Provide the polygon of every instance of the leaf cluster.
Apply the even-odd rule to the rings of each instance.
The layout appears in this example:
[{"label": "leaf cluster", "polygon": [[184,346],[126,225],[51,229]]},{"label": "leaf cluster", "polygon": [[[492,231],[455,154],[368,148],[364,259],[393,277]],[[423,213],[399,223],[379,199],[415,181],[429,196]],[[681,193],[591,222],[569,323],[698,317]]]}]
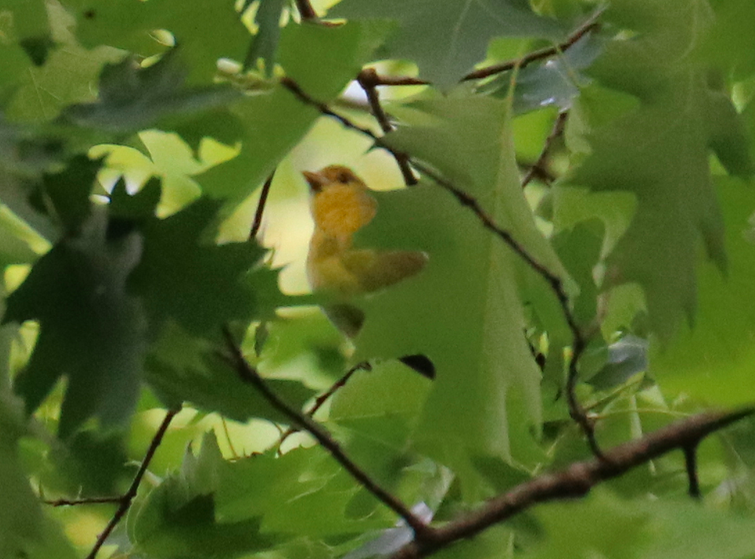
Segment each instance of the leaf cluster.
[{"label": "leaf cluster", "polygon": [[[749,419],[694,445],[696,460],[666,453],[625,472],[586,499],[529,507],[504,524],[480,521],[471,539],[428,540],[409,520],[453,533],[485,512],[485,502],[592,456],[590,449],[612,449],[705,409],[752,405],[755,259],[753,165],[755,50],[751,45],[755,11],[748,0],[616,0],[606,7],[587,0],[342,1],[331,7],[302,1],[0,0],[0,268],[0,556],[32,559],[106,556],[157,559],[283,557],[313,558],[446,555],[464,557],[748,557],[755,554],[752,532],[755,422]],[[418,275],[350,301],[366,317],[358,337],[345,341],[315,305],[328,301],[290,293],[275,237],[305,237],[295,205],[305,187],[297,171],[335,163],[352,164],[372,188],[380,210],[354,240],[356,248],[423,251],[429,262]],[[254,383],[262,383],[296,413],[309,410],[332,446],[318,444]],[[433,362],[435,380],[418,377],[398,359],[420,354]],[[373,487],[379,487],[412,513],[397,512]],[[263,217],[262,234],[249,236],[254,211]],[[685,496],[691,483],[706,496],[700,504]],[[373,483],[361,482],[334,447]],[[155,418],[171,411],[155,437]],[[131,493],[132,463],[142,464]],[[417,184],[401,186],[398,169]],[[349,85],[365,87],[366,102]]]}]

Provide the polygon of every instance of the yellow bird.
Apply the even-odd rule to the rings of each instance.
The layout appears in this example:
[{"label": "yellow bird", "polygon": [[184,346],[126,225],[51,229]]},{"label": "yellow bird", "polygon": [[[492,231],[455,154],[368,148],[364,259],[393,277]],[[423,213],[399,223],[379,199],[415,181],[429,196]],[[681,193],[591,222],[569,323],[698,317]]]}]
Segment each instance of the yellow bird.
[{"label": "yellow bird", "polygon": [[[303,174],[311,188],[311,211],[315,226],[309,247],[306,269],[308,279],[313,291],[327,294],[335,300],[324,309],[331,321],[349,337],[356,337],[364,320],[363,312],[347,302],[354,296],[383,289],[420,272],[429,260],[425,253],[418,251],[359,249],[352,248],[353,235],[372,220],[377,213],[378,205],[365,183],[350,168],[339,165],[331,165],[315,173],[305,171]],[[429,358],[419,355],[401,357],[401,361],[431,379],[435,371]]]}]

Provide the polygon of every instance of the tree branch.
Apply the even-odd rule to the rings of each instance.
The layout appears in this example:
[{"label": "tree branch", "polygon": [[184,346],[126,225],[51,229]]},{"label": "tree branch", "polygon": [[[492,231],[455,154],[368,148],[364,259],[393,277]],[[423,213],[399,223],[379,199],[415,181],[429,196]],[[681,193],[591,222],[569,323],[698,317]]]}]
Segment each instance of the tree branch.
[{"label": "tree branch", "polygon": [[305,415],[290,406],[269,388],[257,372],[246,360],[241,350],[228,329],[224,328],[223,333],[225,337],[227,348],[230,352],[230,363],[242,381],[255,387],[271,406],[313,436],[348,473],[381,502],[388,507],[404,520],[414,532],[416,541],[424,541],[430,532],[430,528],[396,497],[383,488],[348,457],[335,439],[321,426]]},{"label": "tree branch", "polygon": [[254,219],[250,231],[249,240],[254,240],[261,226],[264,211],[273,179],[275,174],[275,170],[273,170],[268,177],[263,185],[260,196],[255,213]]},{"label": "tree branch", "polygon": [[75,499],[66,499],[64,498],[52,500],[42,500],[43,503],[54,507],[69,506],[75,506],[95,504],[117,504],[121,502],[123,496],[115,496],[113,497],[98,497]]},{"label": "tree branch", "polygon": [[[364,91],[366,95],[374,116],[378,122],[384,134],[391,132],[393,128],[380,102],[379,95],[377,88],[377,74],[374,69],[368,68],[361,71],[358,76],[357,81]],[[412,186],[417,184],[417,180],[412,171],[409,164],[408,157],[404,154],[394,156],[407,186]]]},{"label": "tree branch", "polygon": [[[371,368],[368,363],[364,362],[356,365],[350,369],[340,378],[326,391],[317,397],[312,406],[305,412],[306,416],[312,418],[317,411],[339,390],[344,387],[353,374],[360,370],[368,370]],[[276,445],[279,450],[285,440],[300,429],[295,427],[291,427],[282,434]]]},{"label": "tree branch", "polygon": [[133,480],[131,485],[124,495],[119,498],[119,505],[115,513],[103,531],[98,537],[96,542],[86,559],[94,559],[102,546],[120,521],[129,509],[152,459],[164,436],[171,422],[175,416],[181,410],[169,410],[166,414],[156,433],[153,438],[141,464]]},{"label": "tree branch", "polygon": [[578,378],[577,364],[588,343],[588,339],[582,332],[570,307],[568,295],[564,289],[561,278],[535,259],[516,241],[511,233],[497,225],[491,216],[487,214],[476,199],[454,185],[429,166],[413,159],[406,154],[396,150],[370,130],[354,123],[347,118],[335,112],[325,104],[311,97],[295,82],[285,76],[280,82],[304,103],[314,107],[324,115],[334,118],[347,128],[358,132],[372,139],[378,147],[384,149],[396,157],[405,157],[416,169],[430,178],[440,187],[452,194],[462,206],[469,208],[478,218],[483,226],[495,234],[519,256],[532,269],[546,281],[556,296],[564,317],[572,335],[572,356],[569,363],[566,387],[567,399],[570,415],[581,428],[587,438],[588,444],[595,456],[601,457],[601,452],[595,437],[594,426],[577,399],[575,389]]},{"label": "tree branch", "polygon": [[685,460],[685,468],[687,473],[689,486],[688,491],[689,495],[694,499],[700,499],[702,495],[700,490],[697,469],[697,446],[699,441],[694,441],[694,442],[684,447],[683,449]]},{"label": "tree branch", "polygon": [[309,0],[296,0],[296,5],[300,15],[302,21],[313,20],[319,19]]},{"label": "tree branch", "polygon": [[[556,45],[534,51],[518,58],[484,67],[471,72],[464,76],[461,81],[472,81],[482,79],[517,68],[521,69],[536,61],[555,56],[568,50],[585,35],[599,26],[597,20],[604,10],[600,8],[562,42]],[[375,85],[394,86],[431,85],[431,82],[418,78],[407,76],[386,76],[375,74]]]},{"label": "tree branch", "polygon": [[729,413],[717,412],[701,413],[658,430],[642,438],[618,446],[606,452],[603,458],[574,463],[566,469],[559,472],[544,474],[517,486],[506,493],[492,499],[479,509],[441,527],[433,529],[432,536],[426,540],[410,542],[392,555],[391,559],[417,559],[428,556],[460,540],[473,537],[493,525],[505,521],[537,504],[562,499],[583,497],[595,486],[605,481],[622,475],[631,469],[676,449],[684,449],[696,446],[702,439],[719,430],[754,413],[755,408],[747,408]]},{"label": "tree branch", "polygon": [[589,32],[598,27],[597,19],[602,13],[604,9],[599,9],[585,22],[572,33],[568,36],[566,40],[554,46],[534,51],[520,58],[482,68],[472,72],[463,77],[463,81],[477,80],[489,77],[493,75],[517,68],[522,69],[533,62],[560,54],[568,50],[585,35]]}]

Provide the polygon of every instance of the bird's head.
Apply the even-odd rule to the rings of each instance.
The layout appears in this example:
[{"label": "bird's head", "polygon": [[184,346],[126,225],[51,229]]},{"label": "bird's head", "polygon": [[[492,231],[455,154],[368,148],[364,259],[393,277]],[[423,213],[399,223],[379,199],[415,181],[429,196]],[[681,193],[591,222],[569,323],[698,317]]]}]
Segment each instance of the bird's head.
[{"label": "bird's head", "polygon": [[317,172],[304,171],[303,174],[308,183],[313,194],[317,194],[329,186],[338,184],[343,185],[347,185],[358,188],[367,189],[365,183],[348,167],[341,165],[330,165]]}]

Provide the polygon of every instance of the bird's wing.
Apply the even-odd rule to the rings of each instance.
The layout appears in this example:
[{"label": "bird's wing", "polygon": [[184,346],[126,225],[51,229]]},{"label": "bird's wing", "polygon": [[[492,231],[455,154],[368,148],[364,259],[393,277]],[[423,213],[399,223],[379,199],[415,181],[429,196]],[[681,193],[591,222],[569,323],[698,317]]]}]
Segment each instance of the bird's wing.
[{"label": "bird's wing", "polygon": [[350,250],[343,253],[340,257],[344,267],[358,282],[364,292],[370,292],[390,286],[402,280],[417,274],[423,269],[429,259],[425,253],[417,251],[379,251],[367,249],[361,250]]}]

